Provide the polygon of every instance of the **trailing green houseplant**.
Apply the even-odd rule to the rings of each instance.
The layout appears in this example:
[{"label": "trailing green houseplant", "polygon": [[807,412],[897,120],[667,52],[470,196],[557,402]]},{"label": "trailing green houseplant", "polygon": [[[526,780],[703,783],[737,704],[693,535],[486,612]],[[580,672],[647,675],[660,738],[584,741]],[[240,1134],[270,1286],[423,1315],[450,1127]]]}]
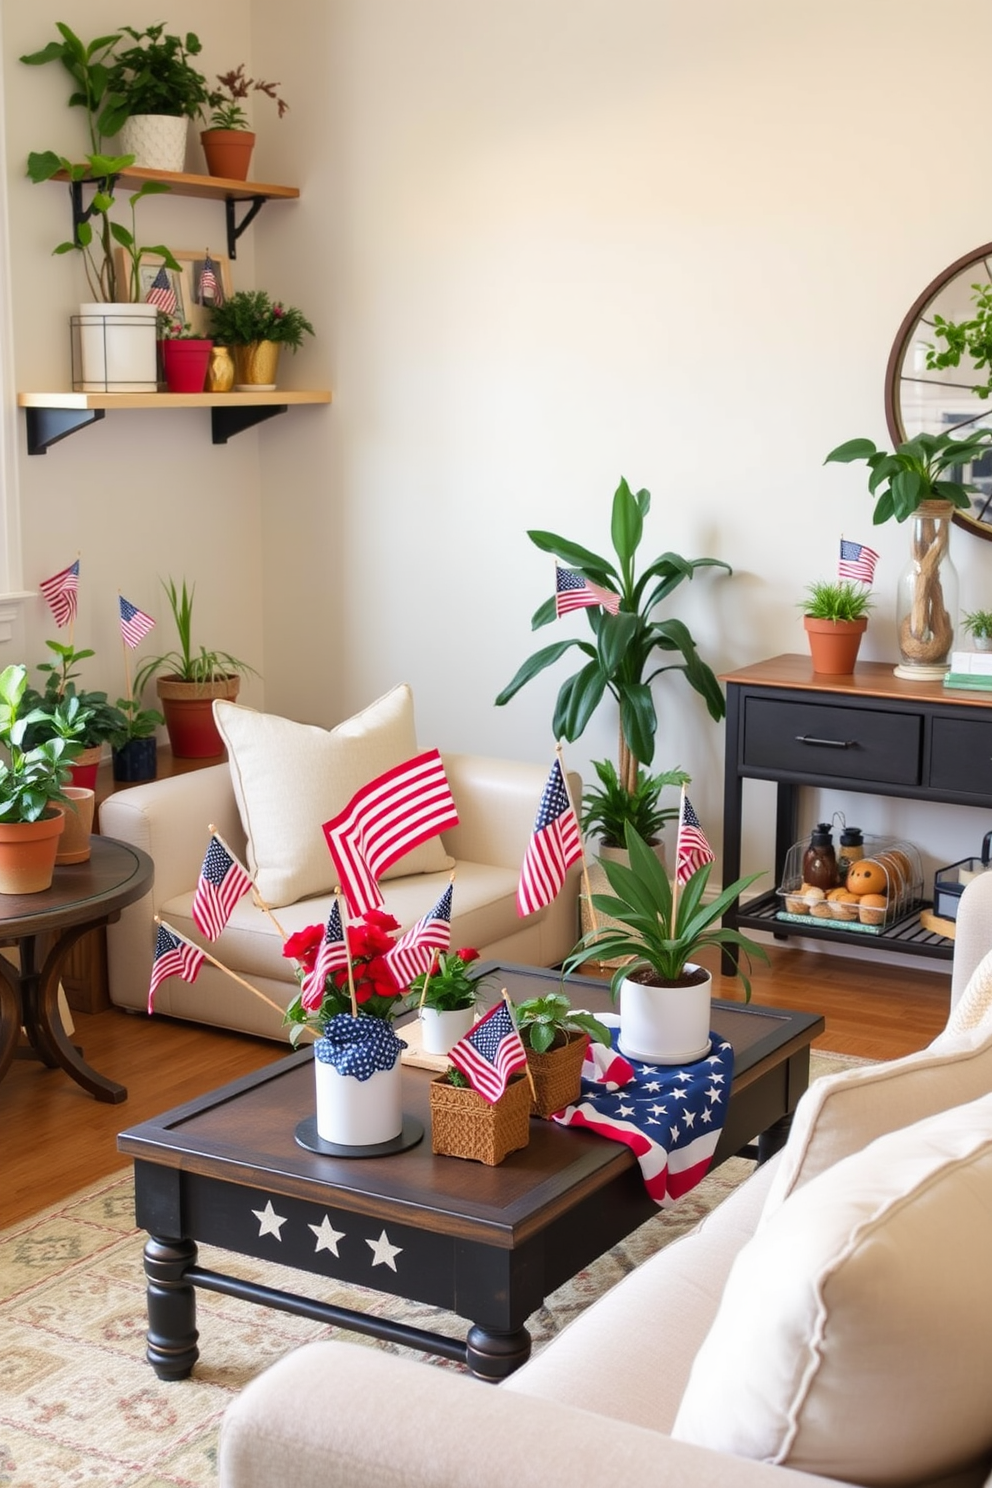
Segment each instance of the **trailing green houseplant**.
[{"label": "trailing green houseplant", "polygon": [[932,317],[935,339],[944,343],[943,350],[934,343],[927,344],[926,365],[928,369],[942,369],[959,366],[964,355],[970,356],[976,371],[985,371],[985,380],[972,387],[972,392],[981,399],[988,399],[992,394],[992,284],[973,283],[971,287],[975,311],[970,318],[957,322],[946,319],[935,311]]},{"label": "trailing green houseplant", "polygon": [[[726,707],[716,675],[699,656],[693,639],[684,622],[674,618],[654,619],[655,608],[685,579],[691,579],[700,568],[717,567],[732,572],[729,565],[712,557],[688,560],[671,551],[658,555],[637,575],[636,560],[652,498],[647,490],[632,492],[626,480],[621,480],[613,499],[611,535],[617,563],[551,531],[532,530],[527,533],[534,545],[581,572],[589,581],[619,596],[619,610],[614,616],[598,605],[585,609],[593,641],[571,638],[534,652],[495,700],[498,707],[506,704],[527,683],[576,647],[586,659],[584,665],[560,686],[551,726],[556,738],[574,741],[581,735],[605,695],[611,695],[619,707],[619,779],[626,790],[636,792],[638,764],[650,765],[654,757],[658,721],[651,683],[666,671],[679,671],[703,699],[712,718],[721,719]],[[554,596],[542,604],[532,617],[532,630],[540,628],[557,618]]]},{"label": "trailing green houseplant", "polygon": [[[69,766],[81,749],[78,739],[79,706],[76,698],[61,704],[49,715],[24,704],[27,687],[27,668],[21,664],[7,666],[0,674],[0,744],[4,752],[0,760],[0,821],[7,823],[28,823],[37,821],[49,813],[50,803],[68,800],[63,789],[71,778]],[[32,726],[44,722],[47,736],[31,747],[26,736]]]},{"label": "trailing green houseplant", "polygon": [[584,835],[598,837],[603,847],[618,849],[624,848],[626,827],[629,822],[649,844],[657,844],[664,825],[678,817],[678,807],[662,807],[659,801],[661,790],[667,786],[682,786],[690,783],[690,777],[682,770],[676,769],[653,775],[639,769],[633,791],[624,787],[612,761],[594,761],[593,765],[600,782],[599,787],[592,787],[583,793],[580,822]]},{"label": "trailing green houseplant", "polygon": [[865,461],[869,468],[868,491],[875,499],[873,525],[879,525],[893,518],[904,523],[925,501],[949,502],[955,509],[966,510],[970,504],[969,496],[976,488],[970,483],[948,477],[950,472],[968,465],[988,452],[992,442],[992,430],[978,430],[959,440],[951,433],[933,435],[922,433],[898,445],[894,451],[878,450],[872,440],[861,438],[852,439],[837,447],[826,456],[824,463]]}]

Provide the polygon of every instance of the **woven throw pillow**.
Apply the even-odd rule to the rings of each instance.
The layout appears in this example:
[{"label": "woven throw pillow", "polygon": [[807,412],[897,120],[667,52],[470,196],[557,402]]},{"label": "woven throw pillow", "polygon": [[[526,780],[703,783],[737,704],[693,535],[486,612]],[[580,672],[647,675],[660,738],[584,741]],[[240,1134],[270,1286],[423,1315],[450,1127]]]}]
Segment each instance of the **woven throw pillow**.
[{"label": "woven throw pillow", "polygon": [[674,1438],[748,1458],[861,1484],[919,1484],[963,1472],[962,1482],[983,1482],[992,1440],[987,1388],[992,1369],[992,1096],[988,1095],[878,1139],[815,1178],[793,1196],[740,1251],[730,1272],[716,1317],[694,1360],[672,1431]]},{"label": "woven throw pillow", "polygon": [[992,1090],[992,1030],[975,1029],[953,1035],[941,1034],[931,1047],[896,1060],[844,1070],[814,1081],[797,1105],[791,1130],[766,1198],[760,1223],[764,1224],[782,1205],[790,1194],[840,1160],[858,1151],[876,1138]]},{"label": "woven throw pillow", "polygon": [[[247,841],[247,864],[262,899],[273,908],[334,890],[337,874],[321,829],[323,824],[346,806],[358,789],[394,766],[404,763],[418,754],[411,689],[403,683],[330,731],[221,701],[214,702],[215,719],[227,749],[235,794]],[[436,837],[403,856],[383,874],[383,878],[444,871],[455,865]]]}]

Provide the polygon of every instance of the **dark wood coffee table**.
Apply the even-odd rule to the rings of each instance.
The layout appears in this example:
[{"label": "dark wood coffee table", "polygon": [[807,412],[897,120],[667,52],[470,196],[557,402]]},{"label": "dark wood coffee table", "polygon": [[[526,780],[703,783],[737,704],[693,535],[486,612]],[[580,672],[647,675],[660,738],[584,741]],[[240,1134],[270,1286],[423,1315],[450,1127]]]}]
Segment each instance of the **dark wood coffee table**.
[{"label": "dark wood coffee table", "polygon": [[[306,1050],[119,1135],[118,1149],[134,1157],[137,1223],[149,1232],[145,1253],[149,1325],[147,1356],[159,1378],[188,1377],[198,1357],[194,1288],[200,1286],[467,1363],[474,1374],[492,1381],[506,1376],[526,1360],[531,1348],[525,1322],[547,1295],[659,1211],[644,1189],[636,1159],[624,1145],[534,1119],[529,1144],[496,1167],[431,1154],[427,1070],[404,1067],[404,1110],[425,1124],[425,1141],[403,1153],[372,1159],[344,1159],[308,1152],[295,1141],[296,1126],[314,1111],[312,1051]],[[796,1102],[808,1085],[810,1042],[825,1029],[822,1016],[715,1001],[712,1026],[735,1047],[735,1070],[727,1118],[714,1159],[716,1165],[758,1140],[760,1161],[783,1143]],[[196,1262],[200,1242],[450,1310],[472,1323],[465,1340],[445,1337],[203,1269]],[[502,965],[492,986],[505,986],[514,1002],[557,985],[557,972]],[[611,1006],[604,982],[570,976],[568,985],[573,1005],[605,1012]]]}]

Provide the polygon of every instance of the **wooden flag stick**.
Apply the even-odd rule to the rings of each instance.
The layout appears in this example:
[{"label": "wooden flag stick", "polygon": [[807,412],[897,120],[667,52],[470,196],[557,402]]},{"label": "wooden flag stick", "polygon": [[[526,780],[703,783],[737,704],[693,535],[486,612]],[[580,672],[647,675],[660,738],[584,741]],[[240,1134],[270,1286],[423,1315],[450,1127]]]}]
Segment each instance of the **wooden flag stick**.
[{"label": "wooden flag stick", "polygon": [[673,935],[675,931],[679,892],[679,872],[680,854],[686,794],[686,789],[684,783],[681,788],[678,824],[675,855],[675,865],[672,883],[672,911],[671,922]]},{"label": "wooden flag stick", "polygon": [[430,979],[432,977],[437,966],[438,952],[437,948],[434,948],[429,969],[425,978],[424,985],[418,1007],[418,1015],[423,1009]]},{"label": "wooden flag stick", "polygon": [[[595,910],[592,903],[592,892],[589,878],[587,857],[585,849],[585,842],[580,827],[579,835],[581,855],[581,870],[593,933],[598,936],[599,928]],[[560,741],[556,745],[556,753],[561,771],[566,793],[577,822],[580,822],[580,817],[571,796],[566,768],[564,764],[562,747]]]},{"label": "wooden flag stick", "polygon": [[[201,951],[205,959],[226,975],[259,998],[284,1018],[285,1009],[261,992],[251,984],[225,966],[201,946],[196,946],[197,950]],[[157,915],[154,918],[155,923],[161,925],[187,944],[196,945]]]},{"label": "wooden flag stick", "polygon": [[[120,629],[125,681],[125,697],[130,701],[132,697],[132,686],[130,672],[129,650],[124,635],[122,628]],[[120,616],[120,608],[121,592],[118,590],[119,598],[119,618]]]},{"label": "wooden flag stick", "polygon": [[[501,995],[505,1003],[511,1023],[519,1035],[514,1014],[514,1009],[506,988],[501,988]],[[525,1061],[525,1070],[530,1086],[534,1101],[537,1102],[537,1094],[532,1072],[530,1068],[529,1061]]]},{"label": "wooden flag stick", "polygon": [[[267,915],[284,942],[289,938],[287,933],[276,918],[269,907],[259,894],[253,878],[252,881],[252,894],[255,905]],[[211,836],[215,836],[228,854],[232,858],[240,864],[240,860],[217,830],[214,824],[210,823],[207,828]],[[244,872],[248,872],[247,867]]]},{"label": "wooden flag stick", "polygon": [[351,1005],[352,1016],[358,1018],[358,1008],[354,980],[354,971],[347,934],[347,922],[341,911],[341,886],[337,885],[334,892],[334,896],[337,903],[342,926],[343,939],[345,952]]}]

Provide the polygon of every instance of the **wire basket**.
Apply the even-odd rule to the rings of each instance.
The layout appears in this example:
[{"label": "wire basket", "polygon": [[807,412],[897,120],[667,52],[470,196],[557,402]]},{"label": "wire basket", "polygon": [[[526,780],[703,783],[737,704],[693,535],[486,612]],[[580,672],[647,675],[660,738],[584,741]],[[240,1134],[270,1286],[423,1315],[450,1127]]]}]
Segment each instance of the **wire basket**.
[{"label": "wire basket", "polygon": [[492,1105],[471,1088],[450,1085],[446,1074],[436,1077],[430,1084],[430,1098],[432,1149],[434,1153],[476,1160],[488,1165],[499,1165],[509,1153],[529,1145],[530,1087],[525,1075],[512,1075],[505,1093]]},{"label": "wire basket", "polygon": [[919,852],[913,844],[898,839],[865,835],[864,857],[851,864],[846,881],[828,889],[815,888],[803,882],[802,867],[808,840],[792,845],[787,855],[782,883],[777,891],[780,903],[776,918],[792,922],[816,924],[824,923],[855,934],[879,934],[917,909],[922,901],[923,873]]}]

